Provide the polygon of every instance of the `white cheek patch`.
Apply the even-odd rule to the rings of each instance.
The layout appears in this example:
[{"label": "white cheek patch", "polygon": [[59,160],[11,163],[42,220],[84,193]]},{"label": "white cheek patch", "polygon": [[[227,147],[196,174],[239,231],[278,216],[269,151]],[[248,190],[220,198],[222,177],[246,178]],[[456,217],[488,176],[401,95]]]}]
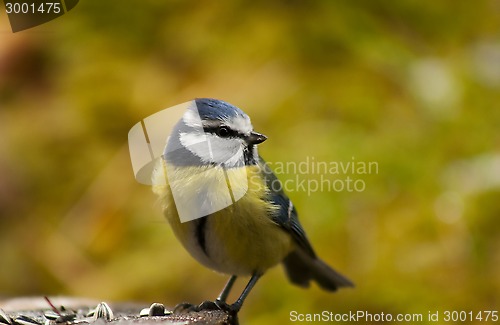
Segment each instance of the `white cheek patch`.
[{"label": "white cheek patch", "polygon": [[210,146],[212,151],[213,161],[220,164],[224,164],[229,167],[234,167],[238,165],[242,165],[244,163],[243,150],[243,144],[241,139],[237,138],[221,138],[212,134],[208,135]]},{"label": "white cheek patch", "polygon": [[244,163],[242,140],[235,138],[221,138],[215,135],[208,133],[180,133],[180,141],[183,146],[192,153],[201,159],[203,163],[210,163],[223,164],[229,167],[235,167]]},{"label": "white cheek patch", "polygon": [[204,133],[189,133],[183,132],[181,133],[180,134],[180,141],[183,146],[187,148],[207,141],[207,135]]},{"label": "white cheek patch", "polygon": [[182,145],[192,153],[201,159],[205,163],[209,163],[213,161],[212,154],[207,135],[204,133],[180,133],[180,137],[179,139]]}]

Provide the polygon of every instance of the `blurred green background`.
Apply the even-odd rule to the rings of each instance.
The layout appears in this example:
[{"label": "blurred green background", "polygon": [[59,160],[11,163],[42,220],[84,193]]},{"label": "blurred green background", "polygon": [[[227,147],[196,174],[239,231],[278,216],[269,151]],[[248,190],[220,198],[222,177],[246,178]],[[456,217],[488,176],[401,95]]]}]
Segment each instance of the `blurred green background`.
[{"label": "blurred green background", "polygon": [[[162,302],[171,306],[182,301],[199,302],[216,297],[227,278],[199,266],[175,240],[149,187],[135,182],[127,148],[127,132],[136,122],[160,110],[199,97],[221,98],[244,109],[252,118],[255,129],[269,136],[259,151],[269,162],[304,161],[308,156],[320,161],[377,161],[379,174],[350,176],[367,184],[363,192],[318,191],[309,195],[302,190],[289,193],[319,255],[355,282],[357,287],[329,295],[314,285],[307,291],[288,284],[280,267],[270,270],[253,291],[240,315],[242,324],[285,324],[292,309],[302,313],[364,311],[375,313],[423,313],[448,310],[499,310],[500,274],[500,2],[495,0],[461,1],[253,1],[190,2],[186,1],[111,1],[85,0],[67,14],[45,25],[12,35],[3,6],[0,15],[0,294],[4,297],[31,295],[61,295],[82,296],[108,301]],[[296,178],[291,173],[278,175],[283,180]],[[301,175],[302,179],[317,179],[320,175]],[[246,281],[240,281],[232,299]],[[325,175],[329,180],[346,175]]]}]

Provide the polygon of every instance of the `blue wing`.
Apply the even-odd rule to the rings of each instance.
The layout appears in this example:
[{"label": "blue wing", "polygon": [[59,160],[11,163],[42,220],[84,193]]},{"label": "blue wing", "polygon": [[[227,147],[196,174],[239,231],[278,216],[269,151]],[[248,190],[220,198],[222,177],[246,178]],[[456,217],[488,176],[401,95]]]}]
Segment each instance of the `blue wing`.
[{"label": "blue wing", "polygon": [[271,215],[272,220],[285,231],[290,234],[297,246],[283,261],[285,270],[291,282],[303,287],[308,287],[311,280],[315,281],[324,289],[330,291],[334,291],[341,287],[354,286],[351,281],[330,267],[320,259],[316,255],[306,235],[304,230],[299,222],[297,212],[291,201],[284,192],[281,184],[273,172],[260,156],[259,163],[263,176],[270,191],[269,200],[278,207],[278,211]]}]

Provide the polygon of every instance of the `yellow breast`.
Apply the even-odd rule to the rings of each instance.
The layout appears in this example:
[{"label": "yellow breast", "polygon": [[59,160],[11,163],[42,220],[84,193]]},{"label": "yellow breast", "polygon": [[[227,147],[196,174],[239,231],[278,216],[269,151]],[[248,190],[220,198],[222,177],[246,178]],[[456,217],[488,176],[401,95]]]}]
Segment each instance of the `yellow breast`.
[{"label": "yellow breast", "polygon": [[[292,248],[292,240],[288,233],[275,224],[269,216],[277,209],[272,203],[265,200],[268,190],[257,165],[224,170],[219,167],[167,167],[164,162],[156,171],[153,191],[159,195],[164,205],[164,212],[176,236],[193,257],[206,266],[220,272],[238,275],[247,275],[257,271],[262,272],[282,261]],[[185,222],[181,222],[179,211],[183,214],[188,213],[200,214],[204,211],[210,211],[204,225],[205,252],[200,246],[198,236],[199,219]],[[168,174],[168,183],[163,181]]]}]

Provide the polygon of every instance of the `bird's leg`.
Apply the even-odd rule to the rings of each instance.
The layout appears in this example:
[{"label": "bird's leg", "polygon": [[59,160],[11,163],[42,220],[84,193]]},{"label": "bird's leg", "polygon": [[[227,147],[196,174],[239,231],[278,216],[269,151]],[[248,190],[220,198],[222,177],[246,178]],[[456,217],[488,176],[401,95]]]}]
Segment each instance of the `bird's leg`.
[{"label": "bird's leg", "polygon": [[237,277],[236,275],[232,275],[226,284],[223,290],[217,299],[217,301],[222,302],[226,302],[226,300],[234,284]]},{"label": "bird's leg", "polygon": [[232,275],[226,284],[223,290],[215,301],[206,301],[200,304],[199,306],[195,307],[197,311],[206,310],[230,310],[231,306],[226,303],[226,300],[235,282],[237,277],[236,275]]},{"label": "bird's leg", "polygon": [[236,275],[232,275],[226,284],[223,290],[215,301],[215,305],[220,309],[225,310],[229,310],[230,306],[226,303],[226,301],[231,290],[235,282],[237,277]]},{"label": "bird's leg", "polygon": [[230,306],[231,310],[236,313],[240,310],[242,306],[244,301],[262,274],[256,273],[254,273],[240,296],[235,303]]},{"label": "bird's leg", "polygon": [[[230,278],[223,290],[219,296],[215,301],[215,305],[220,309],[230,312],[232,315],[236,315],[241,308],[244,301],[262,274],[258,273],[254,273],[245,288],[236,302],[231,305],[226,304],[226,300],[233,285],[237,277],[234,275]],[[201,309],[213,309],[213,303],[206,302],[200,305]]]}]

